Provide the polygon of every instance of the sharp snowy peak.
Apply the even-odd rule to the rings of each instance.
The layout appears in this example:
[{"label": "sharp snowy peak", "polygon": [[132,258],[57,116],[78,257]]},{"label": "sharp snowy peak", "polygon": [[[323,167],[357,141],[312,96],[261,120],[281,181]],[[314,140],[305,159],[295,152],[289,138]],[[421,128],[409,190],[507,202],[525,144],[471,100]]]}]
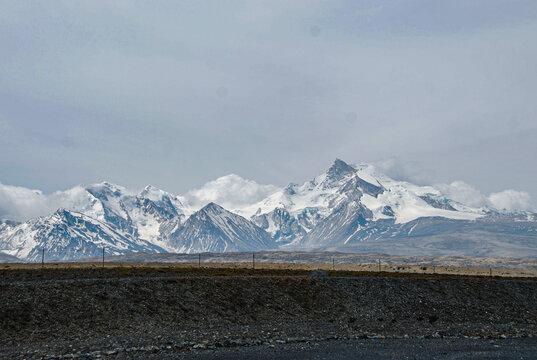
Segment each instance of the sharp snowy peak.
[{"label": "sharp snowy peak", "polygon": [[250,216],[253,221],[271,234],[280,245],[295,244],[308,232],[312,230],[318,222],[330,214],[337,201],[339,188],[349,181],[355,174],[355,170],[343,161],[337,159],[328,171],[301,185],[295,184],[289,184],[286,188],[243,210],[245,214]]},{"label": "sharp snowy peak", "polygon": [[100,255],[104,246],[106,254],[124,254],[135,251],[152,252],[160,252],[164,250],[144,240],[139,239],[129,233],[125,233],[114,227],[82,214],[60,209],[52,215],[35,219],[5,228],[0,234],[0,251],[27,261],[34,261],[41,258],[41,252],[44,248],[46,259],[61,260]]},{"label": "sharp snowy peak", "polygon": [[254,251],[272,249],[277,248],[270,235],[250,221],[236,214],[230,212],[216,204],[210,203],[189,217],[184,224],[171,234],[169,236],[169,243],[177,252],[186,253],[209,252]]},{"label": "sharp snowy peak", "polygon": [[317,182],[324,189],[330,189],[337,188],[344,184],[346,180],[354,176],[357,171],[352,167],[340,159],[336,159],[333,164],[325,174],[323,174],[321,178],[322,180]]},{"label": "sharp snowy peak", "polygon": [[271,195],[259,202],[243,209],[244,214],[249,216],[269,213],[276,208],[284,208],[291,213],[297,213],[307,208],[315,208],[327,213],[334,196],[339,188],[341,186],[352,177],[355,172],[354,169],[342,161],[338,159],[327,172],[318,176],[302,185],[292,183],[283,189]]}]

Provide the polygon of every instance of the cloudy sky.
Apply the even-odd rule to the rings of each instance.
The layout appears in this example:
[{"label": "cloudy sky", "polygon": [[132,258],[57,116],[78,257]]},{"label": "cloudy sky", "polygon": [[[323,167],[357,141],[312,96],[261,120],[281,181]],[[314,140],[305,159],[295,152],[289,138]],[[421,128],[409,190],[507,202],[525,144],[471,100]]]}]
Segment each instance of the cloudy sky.
[{"label": "cloudy sky", "polygon": [[424,183],[450,183],[461,180],[487,194],[513,189],[530,193],[534,205],[537,193],[537,0],[428,1],[416,0],[380,1],[88,1],[1,1],[0,5],[0,183],[52,191],[107,180],[137,189],[149,183],[178,195],[229,172],[265,184],[285,185],[288,181],[302,182],[325,170],[336,157],[352,162],[373,162],[395,178]]}]

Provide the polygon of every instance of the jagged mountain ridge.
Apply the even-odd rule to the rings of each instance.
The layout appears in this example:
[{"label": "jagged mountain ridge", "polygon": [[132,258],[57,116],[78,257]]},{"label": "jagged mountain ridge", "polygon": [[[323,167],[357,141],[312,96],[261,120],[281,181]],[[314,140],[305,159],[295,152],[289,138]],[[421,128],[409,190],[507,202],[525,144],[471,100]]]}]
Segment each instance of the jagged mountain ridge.
[{"label": "jagged mountain ridge", "polygon": [[[353,179],[357,182],[356,170],[341,160],[337,159],[327,172],[301,185],[291,184],[281,191],[274,194],[266,199],[243,210],[246,214],[250,214],[255,210],[255,214],[251,215],[253,221],[272,234],[276,241],[282,245],[295,245],[322,220],[328,216],[341,200],[339,189]],[[378,187],[368,183],[367,188],[378,192]]]},{"label": "jagged mountain ridge", "polygon": [[45,248],[47,258],[60,260],[84,256],[92,256],[101,252],[103,247],[108,254],[120,254],[133,251],[155,252],[172,251],[162,239],[182,222],[191,211],[180,198],[148,185],[140,193],[132,193],[125,188],[108,182],[103,183],[86,186],[78,186],[64,192],[62,196],[69,205],[69,209],[61,209],[49,216],[45,216],[30,220],[21,224],[5,221],[0,224],[0,250],[28,261],[32,261],[40,258],[39,252]]},{"label": "jagged mountain ridge", "polygon": [[[63,196],[69,199],[69,208],[51,215],[21,223],[0,221],[0,250],[28,261],[35,260],[39,249],[46,248],[54,258],[65,259],[91,255],[104,246],[114,253],[137,251],[199,252],[252,251],[277,248],[300,249],[356,249],[358,243],[394,239],[423,238],[425,247],[426,238],[447,236],[461,231],[488,234],[485,230],[494,228],[489,224],[499,224],[494,231],[499,234],[503,230],[530,245],[535,242],[534,224],[536,217],[531,214],[504,214],[491,208],[471,208],[446,197],[433,187],[415,185],[391,179],[367,164],[350,165],[337,158],[328,171],[301,185],[293,184],[275,191],[262,200],[228,210],[211,202],[199,209],[191,205],[188,198],[177,196],[149,186],[138,192],[132,192],[120,186],[106,182],[88,186],[79,186],[65,192]],[[235,175],[232,179],[242,180]],[[503,216],[501,221],[494,217]]]},{"label": "jagged mountain ridge", "polygon": [[[251,216],[252,220],[271,234],[280,245],[293,247],[300,246],[318,246],[322,241],[321,236],[325,236],[327,230],[316,229],[321,225],[331,227],[330,223],[336,220],[335,213],[341,213],[343,207],[353,207],[347,202],[356,202],[356,209],[366,213],[368,221],[391,220],[395,223],[405,223],[420,217],[443,217],[461,220],[473,220],[485,214],[485,210],[470,208],[446,198],[432,187],[419,187],[408,183],[395,181],[376,172],[372,166],[365,164],[353,167],[337,159],[327,172],[300,186],[293,184],[261,201],[249,207],[237,211]],[[331,236],[343,236],[350,230],[334,229],[331,230]],[[318,233],[317,240],[310,232]],[[326,243],[334,243],[334,240],[327,240]],[[289,232],[293,227],[298,230]],[[337,220],[344,223],[342,219]]]},{"label": "jagged mountain ridge", "polygon": [[[125,188],[106,182],[100,184],[87,186],[86,191],[93,197],[90,212],[96,219],[113,224],[116,228],[165,248],[167,244],[159,240],[172,228],[183,222],[192,211],[183,202],[180,198],[151,186],[147,186],[139,194],[131,194]],[[87,213],[87,210],[74,207],[75,211]]]},{"label": "jagged mountain ridge", "polygon": [[139,251],[153,253],[165,250],[149,242],[135,237],[131,234],[125,233],[109,225],[82,214],[63,209],[59,210],[50,216],[41,217],[19,224],[12,224],[0,233],[0,251],[27,261],[36,261],[41,259],[41,250],[45,250],[47,259],[66,259],[99,255],[104,247],[106,254],[117,255],[129,252]]}]

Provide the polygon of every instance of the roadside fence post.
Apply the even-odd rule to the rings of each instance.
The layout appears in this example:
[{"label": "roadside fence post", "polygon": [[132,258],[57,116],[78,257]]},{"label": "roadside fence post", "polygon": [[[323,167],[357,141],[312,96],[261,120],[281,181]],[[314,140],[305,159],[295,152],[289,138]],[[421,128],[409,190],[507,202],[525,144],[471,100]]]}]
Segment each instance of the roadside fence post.
[{"label": "roadside fence post", "polygon": [[44,260],[45,250],[43,247],[42,252],[42,269],[44,269]]},{"label": "roadside fence post", "polygon": [[105,248],[103,245],[102,254],[102,267],[104,270],[105,266]]},{"label": "roadside fence post", "polygon": [[201,253],[199,253],[198,256],[198,268],[201,268]]},{"label": "roadside fence post", "polygon": [[253,253],[252,256],[252,268],[255,269],[255,253]]}]

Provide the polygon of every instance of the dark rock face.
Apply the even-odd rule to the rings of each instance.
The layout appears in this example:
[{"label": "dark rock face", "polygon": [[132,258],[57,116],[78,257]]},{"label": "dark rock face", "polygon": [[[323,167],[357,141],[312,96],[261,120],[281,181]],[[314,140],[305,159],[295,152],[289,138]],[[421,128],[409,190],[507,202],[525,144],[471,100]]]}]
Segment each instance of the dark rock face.
[{"label": "dark rock face", "polygon": [[340,159],[336,159],[333,165],[329,169],[327,173],[325,187],[330,186],[339,181],[356,173],[356,170],[346,163]]},{"label": "dark rock face", "polygon": [[422,199],[428,204],[436,208],[453,211],[457,210],[451,206],[447,200],[438,200],[433,198],[429,196],[421,196],[420,198]]}]

